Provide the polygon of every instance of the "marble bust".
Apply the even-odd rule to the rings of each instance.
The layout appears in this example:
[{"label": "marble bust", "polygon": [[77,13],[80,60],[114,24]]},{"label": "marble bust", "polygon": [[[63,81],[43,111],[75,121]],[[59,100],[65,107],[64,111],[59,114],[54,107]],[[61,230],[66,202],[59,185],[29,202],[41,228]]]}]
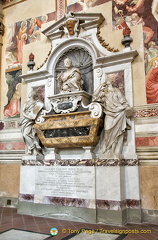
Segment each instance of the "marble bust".
[{"label": "marble bust", "polygon": [[66,68],[66,70],[65,72],[61,72],[57,77],[58,86],[60,93],[69,92],[74,92],[82,90],[82,86],[83,82],[81,75],[81,73],[79,69],[72,66],[72,62],[70,58],[66,58],[64,61],[64,64]]}]

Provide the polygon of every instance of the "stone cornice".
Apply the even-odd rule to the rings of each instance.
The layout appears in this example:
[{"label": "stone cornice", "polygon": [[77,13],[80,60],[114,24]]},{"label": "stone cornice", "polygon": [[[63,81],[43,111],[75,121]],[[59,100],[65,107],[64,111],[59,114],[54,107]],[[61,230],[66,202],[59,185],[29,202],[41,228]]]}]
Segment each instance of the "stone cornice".
[{"label": "stone cornice", "polygon": [[36,81],[45,79],[46,78],[52,77],[52,76],[47,70],[43,70],[41,71],[35,71],[29,72],[26,74],[21,75],[20,77],[21,77],[27,82],[31,82],[35,80],[36,77]]},{"label": "stone cornice", "polygon": [[[105,19],[101,13],[72,13],[72,17],[73,17],[79,21],[79,27],[85,29],[83,30],[87,30],[99,27]],[[64,33],[65,22],[67,18],[66,19],[66,15],[60,19],[47,28],[42,31],[42,33],[50,39],[52,40],[55,39],[61,38]]]},{"label": "stone cornice", "polygon": [[137,50],[131,50],[129,51],[124,51],[116,53],[113,55],[101,57],[98,57],[96,61],[96,66],[94,67],[98,67],[97,68],[101,66],[109,66],[121,64],[129,62],[132,62],[134,59],[138,54]]}]

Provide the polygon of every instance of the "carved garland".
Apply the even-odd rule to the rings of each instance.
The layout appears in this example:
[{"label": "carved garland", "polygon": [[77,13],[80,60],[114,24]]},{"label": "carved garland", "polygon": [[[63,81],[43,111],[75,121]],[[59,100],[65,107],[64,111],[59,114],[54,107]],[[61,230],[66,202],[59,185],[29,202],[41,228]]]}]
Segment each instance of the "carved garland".
[{"label": "carved garland", "polygon": [[41,63],[40,67],[37,68],[38,71],[47,61],[52,51],[52,46],[51,44],[51,49],[48,54],[46,58],[42,64]]},{"label": "carved garland", "polygon": [[3,36],[4,34],[4,25],[1,21],[0,23],[0,35]]},{"label": "carved garland", "polygon": [[119,52],[119,50],[117,49],[111,48],[109,45],[109,43],[106,43],[104,39],[100,36],[100,29],[98,26],[97,37],[101,45],[109,51],[112,52]]}]

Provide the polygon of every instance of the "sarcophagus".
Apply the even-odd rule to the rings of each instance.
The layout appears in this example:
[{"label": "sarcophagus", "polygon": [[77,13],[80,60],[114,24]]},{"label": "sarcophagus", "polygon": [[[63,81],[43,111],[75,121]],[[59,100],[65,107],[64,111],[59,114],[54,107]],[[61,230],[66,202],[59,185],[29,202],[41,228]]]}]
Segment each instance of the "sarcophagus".
[{"label": "sarcophagus", "polygon": [[75,147],[94,146],[98,143],[99,139],[99,137],[103,124],[103,120],[100,118],[94,118],[90,116],[91,111],[84,111],[80,112],[75,112],[63,114],[59,114],[51,115],[44,116],[46,122],[35,124],[34,127],[41,142],[45,147],[50,148],[68,148]]}]

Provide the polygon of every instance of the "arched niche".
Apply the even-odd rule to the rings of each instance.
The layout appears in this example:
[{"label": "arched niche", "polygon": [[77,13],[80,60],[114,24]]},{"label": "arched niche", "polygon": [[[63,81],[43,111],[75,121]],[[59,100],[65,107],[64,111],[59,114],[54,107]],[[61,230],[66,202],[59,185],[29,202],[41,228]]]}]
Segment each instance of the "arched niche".
[{"label": "arched niche", "polygon": [[57,75],[62,72],[65,72],[66,70],[65,66],[64,65],[64,60],[67,58],[71,59],[72,63],[72,66],[79,69],[81,71],[83,82],[83,90],[91,94],[93,93],[93,64],[92,57],[88,51],[84,48],[80,46],[75,46],[77,47],[73,47],[66,51],[60,56],[59,57],[54,69],[54,92],[55,94],[59,93],[58,87],[57,84]]}]

